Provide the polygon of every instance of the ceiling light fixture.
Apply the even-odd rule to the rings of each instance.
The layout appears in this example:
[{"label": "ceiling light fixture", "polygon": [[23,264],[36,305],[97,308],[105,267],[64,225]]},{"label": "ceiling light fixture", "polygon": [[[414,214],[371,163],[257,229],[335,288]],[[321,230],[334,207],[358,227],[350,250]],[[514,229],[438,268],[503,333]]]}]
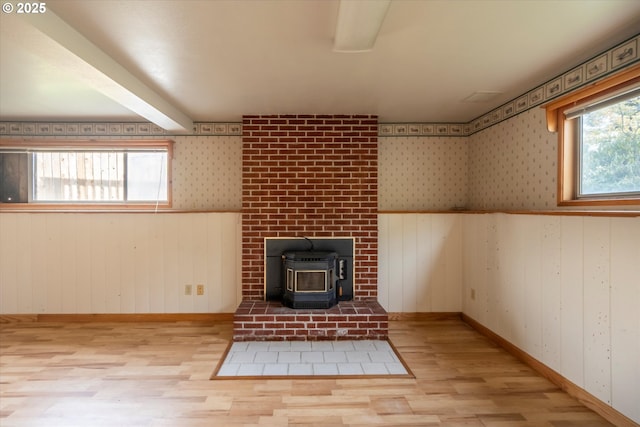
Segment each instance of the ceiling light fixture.
[{"label": "ceiling light fixture", "polygon": [[339,52],[366,52],[372,50],[391,1],[392,0],[340,0],[334,43],[334,51]]}]

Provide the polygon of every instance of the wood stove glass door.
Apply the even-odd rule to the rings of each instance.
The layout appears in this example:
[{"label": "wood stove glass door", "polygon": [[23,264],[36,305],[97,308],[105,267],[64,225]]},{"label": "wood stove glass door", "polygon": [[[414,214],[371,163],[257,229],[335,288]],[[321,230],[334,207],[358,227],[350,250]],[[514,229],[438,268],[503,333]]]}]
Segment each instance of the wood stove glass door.
[{"label": "wood stove glass door", "polygon": [[296,292],[326,292],[327,289],[326,284],[326,271],[296,271]]}]

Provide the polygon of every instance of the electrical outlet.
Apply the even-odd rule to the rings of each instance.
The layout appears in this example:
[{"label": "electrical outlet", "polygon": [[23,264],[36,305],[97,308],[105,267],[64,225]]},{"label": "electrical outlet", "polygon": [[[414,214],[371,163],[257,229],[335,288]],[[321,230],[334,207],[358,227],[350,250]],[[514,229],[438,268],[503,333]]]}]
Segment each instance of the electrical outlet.
[{"label": "electrical outlet", "polygon": [[192,295],[192,285],[188,284],[186,286],[185,284],[184,293],[186,295]]},{"label": "electrical outlet", "polygon": [[475,300],[476,294],[475,289],[472,288],[470,292],[471,300]]},{"label": "electrical outlet", "polygon": [[204,285],[202,284],[198,284],[196,288],[196,291],[197,295],[204,295]]}]

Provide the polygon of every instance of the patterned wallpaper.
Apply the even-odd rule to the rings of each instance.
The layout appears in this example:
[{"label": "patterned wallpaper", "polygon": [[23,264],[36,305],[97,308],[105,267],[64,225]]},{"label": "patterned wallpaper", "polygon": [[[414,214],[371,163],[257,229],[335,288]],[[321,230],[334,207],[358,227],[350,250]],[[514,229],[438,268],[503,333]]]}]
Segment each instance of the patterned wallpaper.
[{"label": "patterned wallpaper", "polygon": [[179,136],[175,138],[173,166],[173,207],[177,209],[198,210],[230,210],[239,211],[242,206],[242,136]]},{"label": "patterned wallpaper", "polygon": [[467,203],[468,138],[436,137],[379,137],[379,209],[384,211],[448,210],[456,207],[464,207]]},{"label": "patterned wallpaper", "polygon": [[[421,136],[379,137],[378,162],[379,211],[428,211],[449,210],[456,207],[492,210],[556,210],[557,134],[547,132],[544,109],[534,108],[467,137]],[[240,211],[242,204],[242,136],[232,135],[188,135],[174,137],[173,182],[173,205],[176,210],[199,210]],[[127,136],[102,136],[101,138],[123,139]],[[85,139],[80,136],[57,137],[68,139]]]},{"label": "patterned wallpaper", "polygon": [[[379,181],[379,209],[385,211],[444,210],[468,205],[468,179],[470,138],[432,137],[390,137],[379,139],[378,177]],[[241,138],[233,136],[182,136],[175,138],[173,171],[173,196],[175,209],[214,210],[241,210]]]},{"label": "patterned wallpaper", "polygon": [[526,112],[473,135],[468,138],[469,162],[468,176],[469,180],[469,208],[474,209],[517,210],[539,210],[556,209],[557,155],[557,134],[548,132],[546,128],[545,110],[538,108]]}]

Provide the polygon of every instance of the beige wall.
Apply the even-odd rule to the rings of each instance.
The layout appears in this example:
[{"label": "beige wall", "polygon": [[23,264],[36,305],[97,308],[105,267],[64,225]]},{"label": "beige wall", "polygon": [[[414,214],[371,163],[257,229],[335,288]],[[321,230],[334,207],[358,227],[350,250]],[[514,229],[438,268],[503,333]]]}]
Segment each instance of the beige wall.
[{"label": "beige wall", "polygon": [[637,275],[637,266],[640,262],[640,217],[630,218],[546,215],[425,213],[421,214],[381,214],[379,220],[379,302],[389,312],[428,312],[461,311],[612,407],[640,423],[640,413],[637,398],[640,394],[640,282]]},{"label": "beige wall", "polygon": [[463,299],[462,221],[463,214],[379,214],[379,252],[378,299],[381,305],[389,312],[461,312]]},{"label": "beige wall", "polygon": [[177,209],[198,210],[239,211],[242,205],[241,195],[242,177],[242,140],[240,136],[179,136],[175,138],[173,166],[173,207]]},{"label": "beige wall", "polygon": [[384,211],[447,210],[457,207],[464,207],[468,205],[468,138],[462,137],[379,137],[379,210]]},{"label": "beige wall", "polygon": [[[1,213],[0,218],[0,314],[81,313],[169,313],[234,312],[240,301],[240,231],[241,219],[239,213],[169,213],[147,214],[107,213]],[[205,295],[194,295],[197,283],[205,285]],[[186,296],[184,286],[191,283],[194,293]]]},{"label": "beige wall", "polygon": [[557,134],[549,132],[546,128],[545,111],[540,108],[534,108],[501,123],[470,136],[468,140],[469,170],[468,204],[471,209],[490,210],[543,210],[556,209],[557,177]]},{"label": "beige wall", "polygon": [[[493,214],[489,215],[465,215],[463,223],[464,253],[463,311],[468,315],[601,400],[639,423],[640,413],[637,398],[640,394],[640,320],[640,283],[637,276],[637,266],[640,261],[640,218],[625,218]],[[475,299],[471,299],[471,289],[475,289]]]},{"label": "beige wall", "polygon": [[379,152],[379,210],[384,211],[441,211],[461,207],[477,210],[543,210],[556,209],[556,195],[557,135],[546,131],[544,109],[533,109],[468,137],[381,137]]}]

